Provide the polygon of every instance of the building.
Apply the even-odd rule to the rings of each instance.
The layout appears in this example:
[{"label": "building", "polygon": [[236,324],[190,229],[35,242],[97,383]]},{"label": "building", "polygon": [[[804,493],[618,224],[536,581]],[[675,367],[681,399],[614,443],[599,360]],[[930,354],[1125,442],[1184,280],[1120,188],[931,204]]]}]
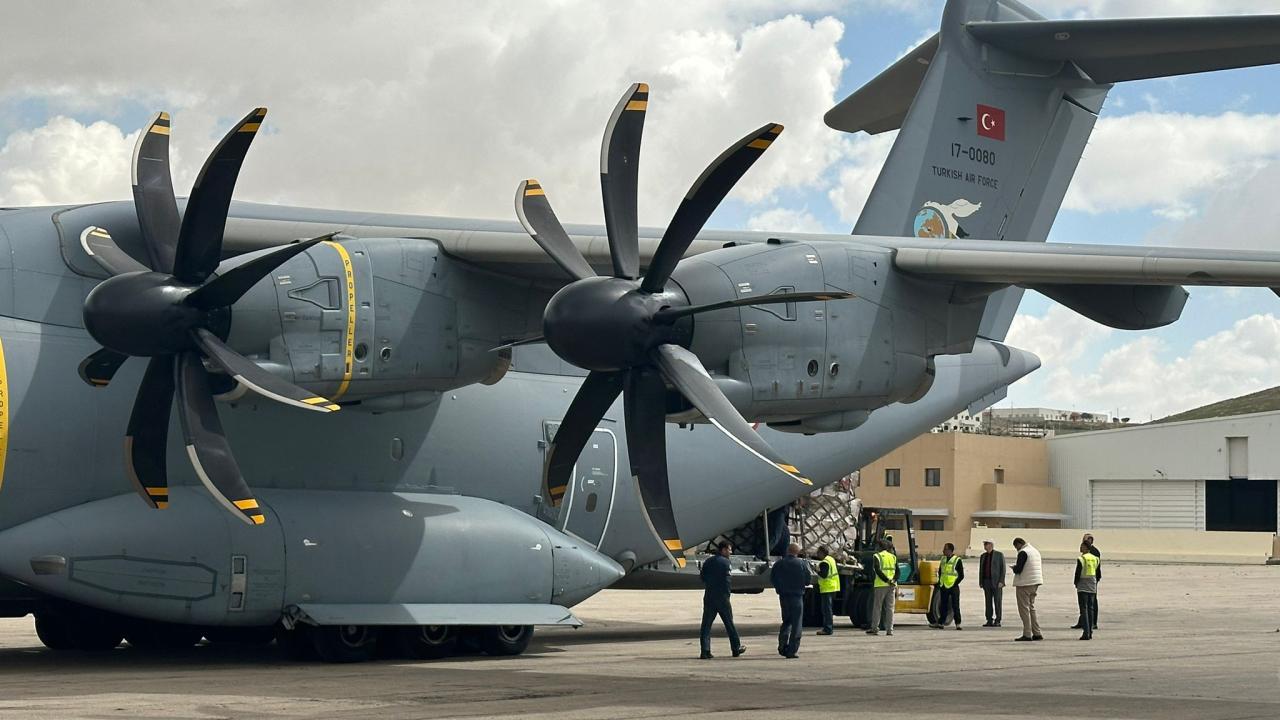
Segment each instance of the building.
[{"label": "building", "polygon": [[996,420],[1011,423],[1020,423],[1037,424],[1049,422],[1079,422],[1104,424],[1110,422],[1110,415],[1106,413],[1081,412],[1072,410],[1061,410],[1046,408],[997,408],[993,407],[985,412]]},{"label": "building", "polygon": [[1280,411],[1152,425],[1058,436],[1047,441],[1051,484],[1060,490],[1071,525],[1084,528],[1133,528],[1277,532],[1280,500],[1277,490],[1280,465]]},{"label": "building", "polygon": [[955,432],[972,433],[979,433],[983,432],[984,424],[983,419],[979,416],[973,416],[967,410],[963,410],[958,414],[940,424],[934,428],[932,432],[937,433]]},{"label": "building", "polygon": [[1060,491],[1048,484],[1048,452],[1045,440],[951,432],[924,434],[861,469],[858,496],[869,506],[909,508],[915,517],[918,545],[925,554],[939,554],[944,542],[952,542],[962,551],[969,545],[971,528],[976,524],[991,527],[1020,528],[1058,528],[1067,516],[1062,513]]}]

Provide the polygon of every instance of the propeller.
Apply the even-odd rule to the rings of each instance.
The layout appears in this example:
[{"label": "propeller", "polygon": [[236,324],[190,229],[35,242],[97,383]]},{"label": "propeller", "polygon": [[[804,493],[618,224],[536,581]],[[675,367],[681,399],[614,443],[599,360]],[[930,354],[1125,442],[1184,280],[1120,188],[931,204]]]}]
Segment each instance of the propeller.
[{"label": "propeller", "polygon": [[699,231],[729,191],[781,133],[782,125],[765,124],[728,148],[703,171],[681,201],[643,278],[639,278],[636,170],[649,89],[644,83],[632,85],[616,106],[607,125],[601,152],[601,184],[613,275],[598,277],[558,221],[543,186],[533,178],[520,183],[516,195],[516,214],[533,239],[573,281],[554,295],[543,313],[543,338],[560,358],[590,372],[573,401],[550,446],[544,473],[546,495],[553,506],[561,503],[579,455],[608,408],[622,394],[631,469],[649,525],[673,563],[683,567],[683,547],[672,506],[665,445],[668,384],[673,387],[737,445],[796,482],[812,484],[796,467],[786,462],[760,437],[726,398],[688,346],[692,336],[691,317],[704,312],[760,304],[836,300],[853,296],[844,292],[809,292],[778,294],[691,306],[680,291],[666,289],[672,273]]},{"label": "propeller", "polygon": [[216,412],[211,374],[206,363],[263,396],[285,404],[320,412],[335,412],[340,406],[269,373],[225,344],[231,321],[230,307],[255,284],[291,258],[333,235],[297,242],[266,253],[216,276],[230,200],[244,157],[267,111],[263,107],[250,112],[224,137],[201,168],[180,223],[169,165],[170,116],[162,112],[153,118],[135,145],[132,175],[135,205],[147,256],[145,265],[121,250],[104,228],[88,228],[80,239],[84,251],[112,275],[87,294],[83,310],[86,330],[104,347],[83,360],[78,373],[90,386],[105,387],[128,357],[150,358],[136,396],[125,438],[126,471],[142,498],[154,508],[168,505],[166,453],[170,415],[176,399],[188,457],[202,483],[220,504],[246,524],[263,525],[265,517],[236,463]]}]

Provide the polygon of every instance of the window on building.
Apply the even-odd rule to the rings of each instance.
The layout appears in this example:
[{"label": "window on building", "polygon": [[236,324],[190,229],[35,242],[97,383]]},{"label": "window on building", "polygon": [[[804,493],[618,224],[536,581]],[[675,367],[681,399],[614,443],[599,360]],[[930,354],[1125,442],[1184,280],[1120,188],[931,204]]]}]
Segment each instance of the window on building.
[{"label": "window on building", "polygon": [[942,531],[944,528],[944,521],[940,519],[922,519],[920,523],[920,529],[923,531]]},{"label": "window on building", "polygon": [[1004,484],[1005,479],[1004,472],[1004,468],[995,468],[994,471],[994,484]]},{"label": "window on building", "polygon": [[925,487],[939,487],[941,484],[941,472],[940,468],[925,468]]},{"label": "window on building", "polygon": [[899,487],[901,484],[901,468],[887,468],[885,471],[885,487]]}]

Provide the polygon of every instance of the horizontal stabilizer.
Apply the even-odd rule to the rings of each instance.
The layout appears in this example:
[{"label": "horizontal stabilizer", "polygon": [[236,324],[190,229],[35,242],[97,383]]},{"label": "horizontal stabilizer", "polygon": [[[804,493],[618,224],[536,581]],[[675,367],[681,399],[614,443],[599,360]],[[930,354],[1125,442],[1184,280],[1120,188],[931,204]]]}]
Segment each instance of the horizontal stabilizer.
[{"label": "horizontal stabilizer", "polygon": [[895,266],[902,271],[947,281],[1021,286],[1054,285],[1162,285],[1280,287],[1280,252],[1216,250],[1130,246],[1018,243],[997,241],[961,240],[929,246],[900,244],[895,254]]},{"label": "horizontal stabilizer", "polygon": [[1037,60],[1073,62],[1095,82],[1102,84],[1280,63],[1280,15],[1257,15],[1253,16],[994,22],[970,22],[965,27],[977,39],[1018,56]]},{"label": "horizontal stabilizer", "polygon": [[936,34],[826,113],[824,120],[829,127],[840,131],[852,133],[863,131],[874,135],[900,128],[930,65],[939,47],[940,35]]}]

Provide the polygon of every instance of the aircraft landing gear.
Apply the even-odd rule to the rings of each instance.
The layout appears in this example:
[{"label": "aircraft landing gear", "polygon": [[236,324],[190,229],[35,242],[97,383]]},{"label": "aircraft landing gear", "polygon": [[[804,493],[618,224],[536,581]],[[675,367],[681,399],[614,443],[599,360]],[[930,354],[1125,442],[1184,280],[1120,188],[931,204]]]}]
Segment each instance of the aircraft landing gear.
[{"label": "aircraft landing gear", "polygon": [[377,629],[369,626],[352,625],[307,627],[305,633],[310,637],[312,646],[319,657],[326,662],[339,663],[363,662],[372,658],[376,652],[377,640]]},{"label": "aircraft landing gear", "polygon": [[388,629],[393,634],[397,648],[406,657],[420,659],[437,659],[451,656],[456,652],[458,644],[458,634],[456,628],[449,626],[429,625],[431,626],[410,626]]},{"label": "aircraft landing gear", "polygon": [[476,629],[476,635],[480,648],[487,654],[494,656],[514,656],[522,654],[530,643],[534,630],[534,626],[508,626],[504,625],[483,627]]},{"label": "aircraft landing gear", "polygon": [[114,649],[122,642],[124,634],[123,627],[116,617],[83,609],[65,608],[42,610],[36,613],[35,627],[37,635],[43,644],[52,650],[104,651]]}]

